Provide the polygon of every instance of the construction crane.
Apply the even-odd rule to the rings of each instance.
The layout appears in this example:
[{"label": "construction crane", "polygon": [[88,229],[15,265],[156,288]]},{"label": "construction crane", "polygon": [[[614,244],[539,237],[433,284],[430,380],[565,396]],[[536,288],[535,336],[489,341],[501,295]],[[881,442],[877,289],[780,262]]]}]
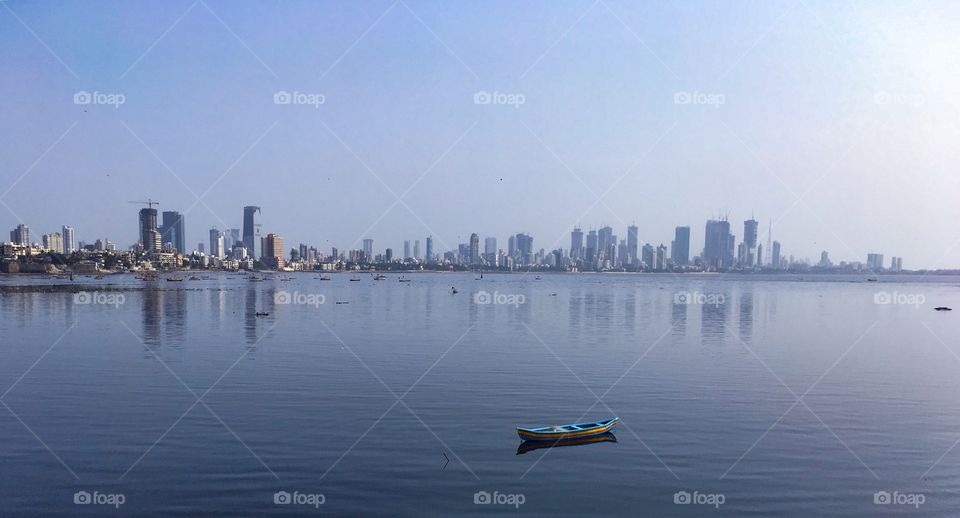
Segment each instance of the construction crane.
[{"label": "construction crane", "polygon": [[128,201],[128,203],[140,204],[144,204],[148,205],[148,207],[152,209],[153,204],[154,205],[159,205],[159,202],[155,202],[151,200],[153,199],[148,198],[148,201]]}]

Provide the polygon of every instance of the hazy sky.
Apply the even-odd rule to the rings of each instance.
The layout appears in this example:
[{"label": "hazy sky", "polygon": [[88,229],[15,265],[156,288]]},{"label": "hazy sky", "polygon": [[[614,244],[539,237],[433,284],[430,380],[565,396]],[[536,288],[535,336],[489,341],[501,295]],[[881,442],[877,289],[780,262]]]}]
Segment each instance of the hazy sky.
[{"label": "hazy sky", "polygon": [[[716,1],[621,2],[617,0],[561,2],[286,1],[32,2],[11,0],[0,4],[0,194],[0,230],[7,231],[22,219],[36,236],[73,224],[81,241],[105,237],[124,247],[136,241],[138,207],[127,200],[157,199],[161,210],[187,211],[188,245],[206,240],[209,227],[240,227],[243,205],[261,205],[263,231],[280,233],[290,245],[349,248],[371,236],[378,251],[433,234],[437,253],[467,240],[471,232],[496,237],[502,249],[509,233],[530,232],[536,249],[569,248],[569,230],[577,222],[586,229],[609,225],[623,238],[626,224],[637,223],[641,242],[669,244],[676,224],[692,226],[691,253],[701,252],[705,219],[728,213],[740,242],[743,220],[756,215],[764,244],[768,220],[785,253],[817,259],[824,248],[834,260],[864,260],[868,250],[903,257],[905,268],[960,266],[960,170],[960,2]],[[323,104],[274,104],[277,91],[322,95]],[[124,104],[74,104],[74,93],[122,94]],[[501,92],[490,105],[474,103],[478,91]]]}]

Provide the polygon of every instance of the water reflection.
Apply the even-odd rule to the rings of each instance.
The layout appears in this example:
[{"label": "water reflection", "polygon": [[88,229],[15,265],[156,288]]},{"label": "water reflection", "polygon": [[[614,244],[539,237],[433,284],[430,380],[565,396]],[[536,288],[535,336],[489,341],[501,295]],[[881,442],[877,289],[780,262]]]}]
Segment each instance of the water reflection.
[{"label": "water reflection", "polygon": [[518,446],[516,455],[521,455],[539,449],[546,449],[558,447],[576,446],[606,442],[617,442],[616,436],[611,432],[607,432],[603,434],[591,437],[581,438],[565,439],[557,441],[524,441]]},{"label": "water reflection", "polygon": [[700,299],[704,302],[698,304],[701,312],[701,342],[706,343],[720,344],[724,342],[726,333],[726,326],[729,315],[729,311],[728,307],[731,299],[729,293],[717,293],[709,294]]},{"label": "water reflection", "polygon": [[752,289],[741,290],[739,294],[739,329],[741,340],[747,343],[751,342],[753,329],[754,295]]}]

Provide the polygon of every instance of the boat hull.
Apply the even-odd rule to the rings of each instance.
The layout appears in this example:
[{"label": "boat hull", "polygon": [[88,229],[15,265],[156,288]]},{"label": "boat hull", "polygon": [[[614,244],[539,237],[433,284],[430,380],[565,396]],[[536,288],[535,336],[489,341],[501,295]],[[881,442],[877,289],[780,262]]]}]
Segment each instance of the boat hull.
[{"label": "boat hull", "polygon": [[518,436],[525,441],[556,441],[570,439],[577,439],[595,437],[609,432],[619,421],[619,417],[592,423],[582,423],[540,428],[527,428],[517,427]]}]

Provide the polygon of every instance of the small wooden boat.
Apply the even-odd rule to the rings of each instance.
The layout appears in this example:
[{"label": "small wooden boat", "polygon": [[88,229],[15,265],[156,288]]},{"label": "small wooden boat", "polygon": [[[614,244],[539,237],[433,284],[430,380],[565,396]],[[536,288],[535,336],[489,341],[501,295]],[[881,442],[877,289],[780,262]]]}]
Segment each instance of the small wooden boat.
[{"label": "small wooden boat", "polygon": [[944,306],[939,306],[934,308],[937,311],[952,311],[952,308]]},{"label": "small wooden boat", "polygon": [[359,278],[350,278],[349,281],[354,282],[358,282],[362,280]]},{"label": "small wooden boat", "polygon": [[182,278],[176,277],[170,277],[166,278],[166,281],[171,282],[182,282],[183,280]]},{"label": "small wooden boat", "polygon": [[612,418],[600,421],[534,428],[529,428],[517,427],[517,433],[522,440],[535,441],[556,441],[564,439],[592,437],[608,432],[619,422],[619,417]]},{"label": "small wooden boat", "polygon": [[540,440],[536,441],[524,441],[518,446],[516,455],[521,455],[539,449],[583,445],[604,442],[618,442],[616,437],[612,432],[607,432],[602,434],[590,437],[563,439],[556,441],[544,441]]}]

